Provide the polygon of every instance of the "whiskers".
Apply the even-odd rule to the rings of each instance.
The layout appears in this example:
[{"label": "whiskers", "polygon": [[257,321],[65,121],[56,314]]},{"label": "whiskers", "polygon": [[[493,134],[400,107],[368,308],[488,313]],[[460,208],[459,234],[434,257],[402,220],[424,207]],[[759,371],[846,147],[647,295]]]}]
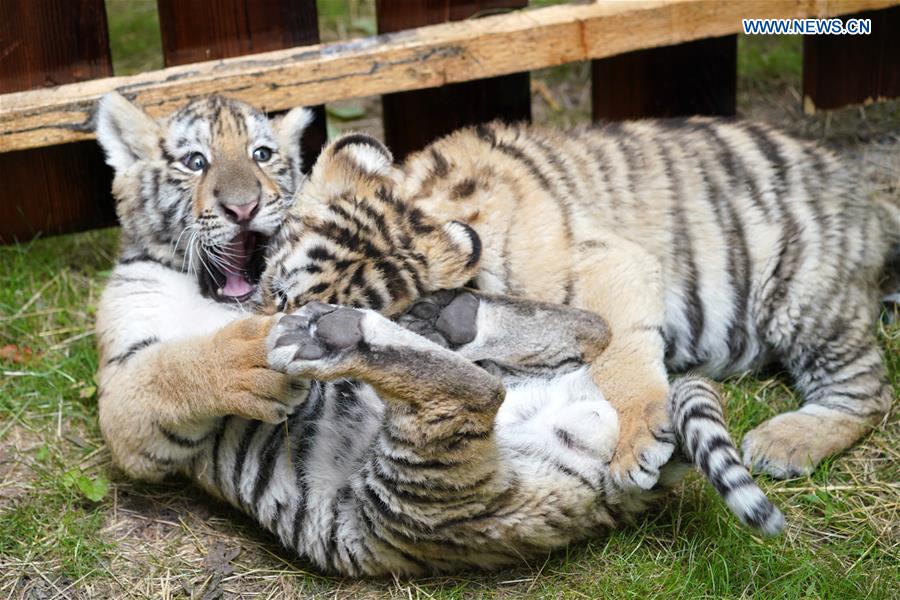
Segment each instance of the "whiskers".
[{"label": "whiskers", "polygon": [[197,228],[197,223],[192,223],[185,226],[178,235],[173,245],[170,258],[174,262],[181,241],[187,231],[191,231],[192,235],[188,237],[188,245],[183,256],[181,272],[184,272],[185,259],[190,251],[191,239],[196,234]]}]

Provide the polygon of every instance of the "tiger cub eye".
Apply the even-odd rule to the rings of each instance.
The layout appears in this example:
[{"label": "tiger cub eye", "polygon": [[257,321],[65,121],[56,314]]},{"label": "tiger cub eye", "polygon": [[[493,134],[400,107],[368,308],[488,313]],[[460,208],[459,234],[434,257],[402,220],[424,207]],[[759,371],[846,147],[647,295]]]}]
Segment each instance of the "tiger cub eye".
[{"label": "tiger cub eye", "polygon": [[182,163],[189,169],[193,171],[202,171],[207,165],[206,157],[201,153],[195,152],[185,156],[182,160]]},{"label": "tiger cub eye", "polygon": [[252,156],[255,161],[260,162],[265,162],[269,160],[272,155],[272,151],[270,148],[263,146],[254,149]]}]

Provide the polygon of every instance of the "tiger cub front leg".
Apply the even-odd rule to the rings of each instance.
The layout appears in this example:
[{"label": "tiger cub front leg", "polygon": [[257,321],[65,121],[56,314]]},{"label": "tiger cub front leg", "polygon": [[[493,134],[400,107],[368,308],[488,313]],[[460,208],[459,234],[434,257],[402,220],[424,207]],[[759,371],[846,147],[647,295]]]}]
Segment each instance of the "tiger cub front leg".
[{"label": "tiger cub front leg", "polygon": [[269,335],[269,366],[291,376],[322,380],[353,378],[371,385],[386,403],[390,426],[413,446],[424,448],[436,441],[460,434],[488,436],[492,431],[494,417],[506,392],[498,379],[464,358],[405,329],[372,311],[311,302],[293,314],[283,316]]},{"label": "tiger cub front leg", "polygon": [[100,425],[117,465],[136,479],[156,480],[176,471],[196,455],[215,428],[221,416],[232,415],[274,423],[283,421],[292,409],[292,405],[306,398],[294,389],[290,377],[268,368],[266,338],[274,321],[272,317],[252,316],[237,320],[210,334],[165,342],[128,354],[115,354],[115,341],[101,340],[101,367],[97,373],[100,384],[99,407]]},{"label": "tiger cub front leg", "polygon": [[603,315],[610,327],[611,339],[607,348],[591,365],[594,382],[617,412],[621,434],[609,469],[620,485],[649,489],[657,483],[660,469],[673,454],[675,439],[667,408],[668,380],[664,362],[665,351],[663,335],[664,305],[661,264],[640,247],[623,240],[583,244],[575,261],[574,277],[576,293],[572,305]]}]

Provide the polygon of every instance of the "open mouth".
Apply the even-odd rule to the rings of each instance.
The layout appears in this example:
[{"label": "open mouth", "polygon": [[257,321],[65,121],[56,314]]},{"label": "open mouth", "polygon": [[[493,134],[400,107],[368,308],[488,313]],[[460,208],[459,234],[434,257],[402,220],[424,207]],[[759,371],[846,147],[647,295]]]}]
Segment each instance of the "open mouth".
[{"label": "open mouth", "polygon": [[257,232],[243,231],[237,235],[222,249],[209,251],[209,255],[205,261],[207,268],[199,268],[199,282],[202,294],[220,302],[243,302],[249,300],[256,290],[264,265],[264,237]]}]

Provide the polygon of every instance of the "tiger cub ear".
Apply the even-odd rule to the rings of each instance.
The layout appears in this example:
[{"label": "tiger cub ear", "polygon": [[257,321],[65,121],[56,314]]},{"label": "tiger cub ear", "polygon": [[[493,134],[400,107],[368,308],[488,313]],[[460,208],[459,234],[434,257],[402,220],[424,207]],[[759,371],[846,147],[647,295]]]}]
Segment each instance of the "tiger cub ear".
[{"label": "tiger cub ear", "polygon": [[329,157],[336,159],[342,159],[361,174],[368,177],[384,177],[390,175],[393,169],[393,157],[389,150],[376,138],[362,133],[350,133],[335,140],[326,150]]},{"label": "tiger cub ear", "polygon": [[413,243],[415,250],[425,256],[428,272],[426,284],[427,291],[457,288],[466,285],[479,271],[482,248],[481,240],[476,231],[466,224],[456,221],[451,221],[424,234],[417,236]]},{"label": "tiger cub ear", "polygon": [[157,157],[159,154],[161,131],[159,124],[143,111],[118,93],[112,92],[103,96],[99,101],[96,114],[95,129],[98,141],[106,153],[106,162],[118,172],[124,171],[136,162]]},{"label": "tiger cub ear", "polygon": [[296,180],[300,178],[303,167],[302,141],[305,132],[314,119],[314,111],[304,107],[297,107],[282,116],[272,119],[272,125],[275,132],[281,154],[286,157]]}]

